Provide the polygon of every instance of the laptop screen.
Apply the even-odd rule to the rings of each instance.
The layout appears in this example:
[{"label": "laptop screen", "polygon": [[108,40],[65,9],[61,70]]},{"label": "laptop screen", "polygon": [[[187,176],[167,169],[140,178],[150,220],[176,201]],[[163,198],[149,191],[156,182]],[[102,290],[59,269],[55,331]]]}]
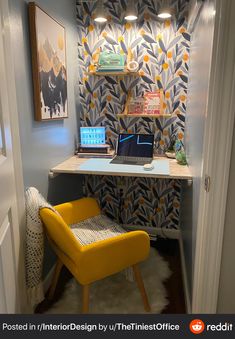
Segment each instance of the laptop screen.
[{"label": "laptop screen", "polygon": [[80,132],[81,144],[85,146],[97,145],[101,145],[105,144],[105,127],[97,126],[93,127],[80,127]]},{"label": "laptop screen", "polygon": [[117,151],[117,155],[120,156],[143,157],[151,158],[153,157],[154,135],[150,134],[119,134]]}]

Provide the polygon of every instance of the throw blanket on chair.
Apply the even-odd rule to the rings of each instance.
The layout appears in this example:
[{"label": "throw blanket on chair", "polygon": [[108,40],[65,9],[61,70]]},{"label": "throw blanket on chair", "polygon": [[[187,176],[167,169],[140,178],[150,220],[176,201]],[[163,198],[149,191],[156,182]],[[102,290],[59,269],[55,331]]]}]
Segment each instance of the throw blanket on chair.
[{"label": "throw blanket on chair", "polygon": [[49,208],[56,212],[54,208],[43,198],[36,188],[31,187],[26,190],[26,257],[25,261],[26,267],[26,283],[28,300],[33,307],[39,303],[44,299],[44,293],[42,281],[43,258],[44,256],[44,234],[43,225],[40,218],[39,213],[40,208]]}]

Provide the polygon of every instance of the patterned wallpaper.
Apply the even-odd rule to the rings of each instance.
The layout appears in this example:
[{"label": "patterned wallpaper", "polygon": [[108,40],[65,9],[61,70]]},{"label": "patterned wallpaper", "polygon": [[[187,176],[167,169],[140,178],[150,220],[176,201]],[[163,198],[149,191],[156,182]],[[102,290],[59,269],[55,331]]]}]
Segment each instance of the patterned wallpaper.
[{"label": "patterned wallpaper", "polygon": [[[154,133],[158,153],[163,153],[169,145],[171,138],[175,137],[183,141],[184,137],[184,125],[186,110],[189,52],[190,48],[190,36],[187,30],[185,15],[187,11],[188,1],[178,0],[171,0],[172,5],[177,13],[174,19],[161,21],[156,17],[161,1],[145,0],[133,1],[138,11],[138,21],[130,23],[124,20],[127,0],[112,0],[104,3],[108,17],[108,23],[100,25],[95,23],[93,19],[95,11],[96,3],[92,2],[88,3],[77,1],[76,7],[77,13],[78,35],[79,88],[81,108],[80,117],[82,126],[102,125],[106,127],[108,143],[114,147],[119,132]],[[104,211],[117,220],[117,211],[121,209],[120,217],[123,222],[159,227],[177,228],[179,221],[180,181],[174,180],[157,180],[141,178],[124,178],[92,176],[87,176],[85,180],[85,194],[96,195],[99,199]],[[99,48],[114,51],[126,55],[130,47],[135,59],[139,63],[141,77],[130,76],[126,77],[98,77],[87,75],[86,71],[94,69],[92,63]],[[168,118],[151,119],[150,117],[117,119],[117,114],[122,112],[126,101],[127,93],[130,88],[134,96],[140,96],[146,91],[153,91],[157,89],[164,89],[164,105],[165,113],[172,115]]]}]

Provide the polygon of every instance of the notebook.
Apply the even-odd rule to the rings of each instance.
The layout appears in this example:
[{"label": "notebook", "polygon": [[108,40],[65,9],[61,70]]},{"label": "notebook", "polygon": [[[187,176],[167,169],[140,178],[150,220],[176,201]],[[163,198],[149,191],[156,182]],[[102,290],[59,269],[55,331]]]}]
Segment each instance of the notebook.
[{"label": "notebook", "polygon": [[153,158],[154,136],[153,134],[119,134],[117,144],[116,156],[112,159],[110,163],[115,164],[125,164],[142,165],[147,164],[152,162]]}]

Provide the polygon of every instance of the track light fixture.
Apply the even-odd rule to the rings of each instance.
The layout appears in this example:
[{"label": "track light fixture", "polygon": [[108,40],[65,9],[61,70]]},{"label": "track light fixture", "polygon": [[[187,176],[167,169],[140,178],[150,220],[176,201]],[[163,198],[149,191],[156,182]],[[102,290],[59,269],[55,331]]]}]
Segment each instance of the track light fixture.
[{"label": "track light fixture", "polygon": [[171,18],[174,13],[173,7],[172,9],[170,6],[170,1],[168,0],[163,0],[162,3],[162,5],[159,11],[158,16],[158,17],[162,19],[166,19]]},{"label": "track light fixture", "polygon": [[95,14],[94,21],[99,23],[103,23],[107,22],[106,13],[105,15],[105,10],[103,2],[103,0],[98,0],[97,2],[97,6]]},{"label": "track light fixture", "polygon": [[125,20],[129,21],[133,21],[137,20],[138,16],[137,15],[137,11],[135,7],[135,4],[133,0],[128,0],[128,3],[126,11]]}]

